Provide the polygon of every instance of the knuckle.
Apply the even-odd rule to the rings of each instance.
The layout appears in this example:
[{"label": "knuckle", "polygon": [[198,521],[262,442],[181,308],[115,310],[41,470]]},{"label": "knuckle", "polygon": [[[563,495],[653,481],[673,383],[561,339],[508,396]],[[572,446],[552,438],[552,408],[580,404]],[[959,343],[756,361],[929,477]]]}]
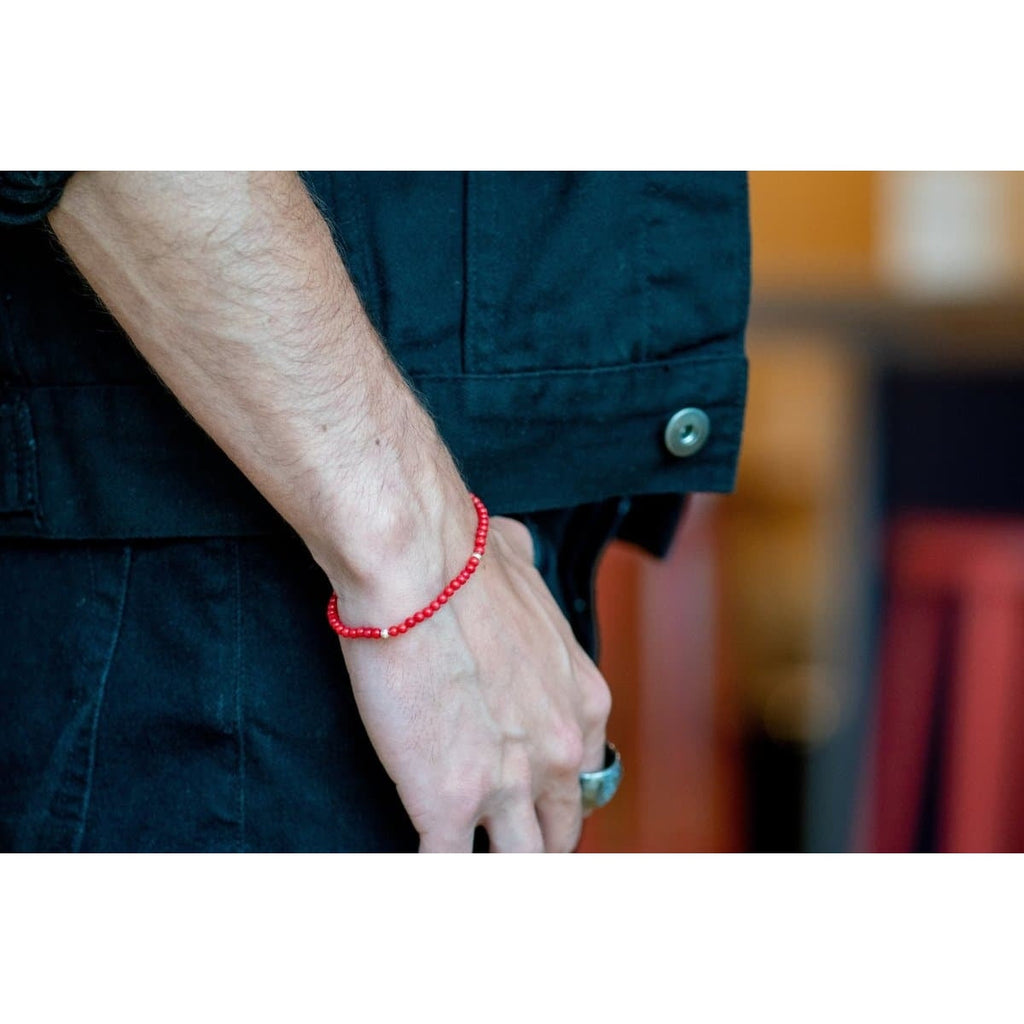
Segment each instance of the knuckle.
[{"label": "knuckle", "polygon": [[508,807],[526,803],[532,801],[532,785],[528,778],[520,777],[504,780],[498,795],[498,803],[502,806]]},{"label": "knuckle", "polygon": [[549,762],[556,771],[567,773],[578,772],[585,754],[585,749],[583,732],[576,723],[566,722],[553,729],[549,740],[548,753]]},{"label": "knuckle", "polygon": [[506,764],[505,769],[502,774],[500,790],[502,800],[508,802],[518,802],[532,799],[532,777],[529,764],[525,757],[517,757]]},{"label": "knuckle", "polygon": [[610,689],[601,675],[595,672],[588,681],[584,689],[584,714],[589,722],[602,726],[606,723],[610,715],[612,706],[612,697]]}]

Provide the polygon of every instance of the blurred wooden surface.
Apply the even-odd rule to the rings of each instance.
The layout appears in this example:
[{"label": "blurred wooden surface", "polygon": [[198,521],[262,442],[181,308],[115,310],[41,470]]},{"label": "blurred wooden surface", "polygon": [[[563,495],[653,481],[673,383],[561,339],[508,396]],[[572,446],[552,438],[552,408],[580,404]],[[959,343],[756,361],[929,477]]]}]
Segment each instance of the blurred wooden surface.
[{"label": "blurred wooden surface", "polygon": [[718,581],[714,507],[717,499],[703,496],[694,500],[669,556],[662,563],[626,544],[614,543],[605,554],[597,579],[597,602],[602,642],[600,664],[615,698],[608,733],[622,754],[625,771],[616,799],[587,819],[581,851],[588,852],[667,852],[741,850],[742,792],[735,713],[728,689],[721,685],[717,597]]},{"label": "blurred wooden surface", "polygon": [[824,172],[756,171],[749,174],[754,289],[838,293],[869,290],[877,283],[878,275],[875,258],[878,179],[877,172]]}]

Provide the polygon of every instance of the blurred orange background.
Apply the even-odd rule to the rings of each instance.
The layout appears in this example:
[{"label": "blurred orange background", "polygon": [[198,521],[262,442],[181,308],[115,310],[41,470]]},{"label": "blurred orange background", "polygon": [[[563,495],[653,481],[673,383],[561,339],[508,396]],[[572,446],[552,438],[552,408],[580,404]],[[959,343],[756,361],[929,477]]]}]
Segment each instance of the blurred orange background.
[{"label": "blurred orange background", "polygon": [[617,542],[605,555],[597,580],[603,668],[616,698],[608,734],[621,751],[626,771],[618,797],[587,821],[582,849],[592,851],[1024,850],[1024,761],[1014,737],[1024,718],[1024,502],[1018,454],[1024,436],[1024,174],[975,172],[752,172],[750,178],[753,255],[749,398],[737,490],[730,496],[694,495],[670,556],[661,564]]}]

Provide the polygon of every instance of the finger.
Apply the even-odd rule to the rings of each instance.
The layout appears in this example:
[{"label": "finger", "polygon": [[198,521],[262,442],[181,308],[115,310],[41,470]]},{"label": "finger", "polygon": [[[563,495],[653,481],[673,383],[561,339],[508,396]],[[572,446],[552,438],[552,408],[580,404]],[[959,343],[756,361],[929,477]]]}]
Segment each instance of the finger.
[{"label": "finger", "polygon": [[605,767],[606,753],[607,747],[604,730],[601,730],[600,739],[596,739],[592,742],[587,744],[587,752],[582,763],[580,772],[595,772],[600,771]]},{"label": "finger", "polygon": [[490,842],[491,852],[502,853],[537,853],[545,851],[545,844],[540,824],[532,804],[525,801],[518,801],[513,805],[506,805],[503,810],[481,820],[481,824],[486,829]]},{"label": "finger", "polygon": [[419,853],[471,853],[473,848],[473,829],[455,828],[439,828],[434,830],[422,831],[420,835]]},{"label": "finger", "polygon": [[537,801],[536,814],[543,838],[544,849],[549,852],[572,852],[578,845],[582,828],[582,804],[578,784],[570,793],[563,792],[556,797],[547,797]]}]

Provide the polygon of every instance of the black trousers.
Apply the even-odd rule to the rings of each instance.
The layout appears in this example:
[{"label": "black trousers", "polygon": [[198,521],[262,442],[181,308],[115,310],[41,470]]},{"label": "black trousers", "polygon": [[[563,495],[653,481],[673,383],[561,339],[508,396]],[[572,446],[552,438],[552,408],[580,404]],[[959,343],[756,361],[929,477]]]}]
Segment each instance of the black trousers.
[{"label": "black trousers", "polygon": [[[418,839],[361,725],[337,641],[323,618],[330,585],[297,539],[262,537],[90,542],[0,541],[0,849],[7,851],[413,851]],[[629,506],[617,500],[521,517],[533,533],[537,566],[586,649],[596,651],[592,590],[596,560]]]}]

